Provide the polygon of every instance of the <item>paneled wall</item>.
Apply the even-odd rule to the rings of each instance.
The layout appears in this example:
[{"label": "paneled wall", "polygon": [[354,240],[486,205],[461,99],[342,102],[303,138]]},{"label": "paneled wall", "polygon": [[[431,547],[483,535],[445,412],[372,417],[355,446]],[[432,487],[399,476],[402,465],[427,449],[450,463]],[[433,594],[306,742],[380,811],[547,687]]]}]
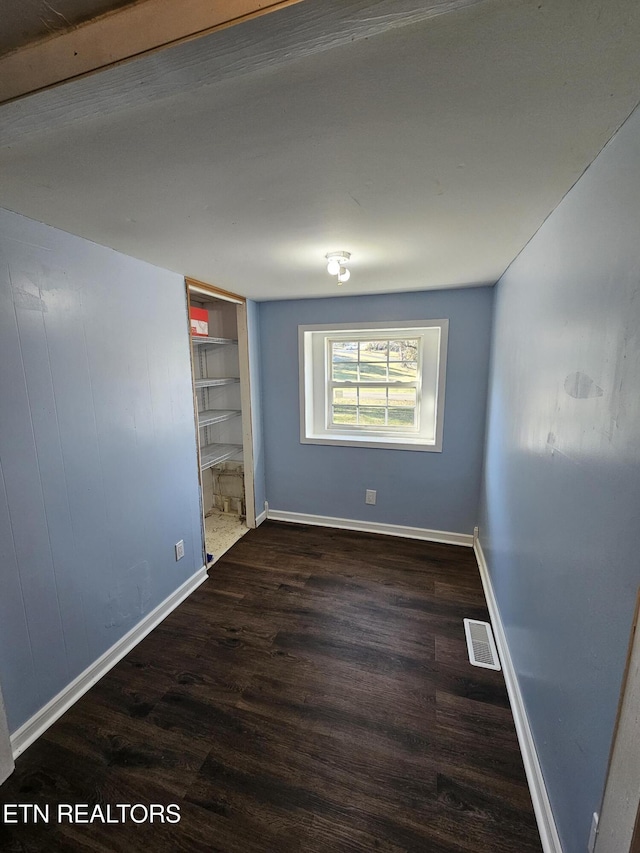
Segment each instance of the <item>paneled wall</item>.
[{"label": "paneled wall", "polygon": [[481,523],[481,538],[555,814],[566,853],[585,852],[593,812],[599,809],[640,571],[638,555],[638,521],[640,514],[640,112],[636,111],[553,213],[497,285]]},{"label": "paneled wall", "polygon": [[[182,277],[13,214],[0,210],[0,575],[0,677],[11,731],[16,729],[203,565],[185,289]],[[175,563],[174,544],[184,538],[185,558]]]},{"label": "paneled wall", "polygon": [[[270,509],[470,534],[476,523],[481,471],[492,304],[492,288],[479,288],[260,303],[266,491]],[[443,453],[352,447],[301,445],[298,370],[298,324],[417,320],[449,318],[449,336]],[[365,505],[365,489],[377,490],[377,505]]]}]

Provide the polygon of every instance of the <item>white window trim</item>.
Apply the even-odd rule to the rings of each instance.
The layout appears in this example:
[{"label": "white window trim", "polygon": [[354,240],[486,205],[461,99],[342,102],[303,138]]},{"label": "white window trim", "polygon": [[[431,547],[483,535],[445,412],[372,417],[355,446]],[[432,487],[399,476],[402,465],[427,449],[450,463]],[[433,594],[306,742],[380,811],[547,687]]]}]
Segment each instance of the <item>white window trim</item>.
[{"label": "white window trim", "polygon": [[[305,325],[299,327],[300,443],[306,444],[332,445],[437,452],[441,452],[443,443],[444,407],[448,334],[448,319]],[[347,332],[356,340],[383,336],[393,338],[418,334],[416,330],[437,331],[437,339],[433,337],[438,354],[435,376],[429,382],[429,387],[436,387],[433,417],[425,421],[423,416],[421,433],[407,430],[367,431],[361,427],[339,429],[327,424],[327,391],[326,338]],[[429,361],[427,348],[421,346],[422,376],[434,370],[433,360]]]}]

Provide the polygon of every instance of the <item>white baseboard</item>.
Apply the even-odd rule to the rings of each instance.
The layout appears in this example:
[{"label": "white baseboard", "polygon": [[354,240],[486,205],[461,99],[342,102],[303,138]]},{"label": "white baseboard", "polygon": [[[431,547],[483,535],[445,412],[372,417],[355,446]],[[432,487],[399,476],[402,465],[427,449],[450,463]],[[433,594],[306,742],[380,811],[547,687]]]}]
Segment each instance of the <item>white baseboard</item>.
[{"label": "white baseboard", "polygon": [[440,543],[473,547],[473,535],[383,523],[362,521],[277,510],[268,508],[268,519],[317,526],[331,527],[361,532],[373,533]]},{"label": "white baseboard", "polygon": [[198,572],[186,581],[127,633],[11,735],[11,746],[14,759],[22,753],[86,692],[161,622],[186,598],[207,579],[206,567],[202,567]]},{"label": "white baseboard", "polygon": [[260,514],[256,516],[256,528],[266,520],[268,516],[269,507],[267,500],[264,503],[264,510]]},{"label": "white baseboard", "polygon": [[497,647],[500,657],[522,757],[544,853],[563,853],[544,779],[517,676],[511,657],[504,629],[481,544],[477,536],[476,527],[474,550],[479,568]]}]

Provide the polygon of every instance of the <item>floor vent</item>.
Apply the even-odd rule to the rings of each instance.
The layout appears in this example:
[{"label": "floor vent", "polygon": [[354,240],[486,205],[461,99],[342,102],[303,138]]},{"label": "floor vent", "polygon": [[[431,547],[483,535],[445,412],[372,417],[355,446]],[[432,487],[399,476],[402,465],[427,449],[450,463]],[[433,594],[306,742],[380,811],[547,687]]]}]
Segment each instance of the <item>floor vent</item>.
[{"label": "floor vent", "polygon": [[469,657],[471,664],[480,667],[496,670],[500,670],[501,668],[491,627],[488,623],[476,620],[464,619],[464,626]]}]

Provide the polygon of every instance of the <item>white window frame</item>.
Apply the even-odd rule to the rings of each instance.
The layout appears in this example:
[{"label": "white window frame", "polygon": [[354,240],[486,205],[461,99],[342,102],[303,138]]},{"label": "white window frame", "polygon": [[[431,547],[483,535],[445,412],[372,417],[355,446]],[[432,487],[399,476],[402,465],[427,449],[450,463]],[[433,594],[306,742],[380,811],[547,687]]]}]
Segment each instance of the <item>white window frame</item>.
[{"label": "white window frame", "polygon": [[[445,387],[448,334],[448,319],[337,324],[299,325],[300,427],[300,440],[302,444],[315,444],[441,452],[443,441]],[[419,339],[416,426],[408,428],[337,424],[330,424],[331,390],[332,386],[330,346],[332,341],[339,340],[404,339]],[[383,381],[380,385],[391,385]]]}]

